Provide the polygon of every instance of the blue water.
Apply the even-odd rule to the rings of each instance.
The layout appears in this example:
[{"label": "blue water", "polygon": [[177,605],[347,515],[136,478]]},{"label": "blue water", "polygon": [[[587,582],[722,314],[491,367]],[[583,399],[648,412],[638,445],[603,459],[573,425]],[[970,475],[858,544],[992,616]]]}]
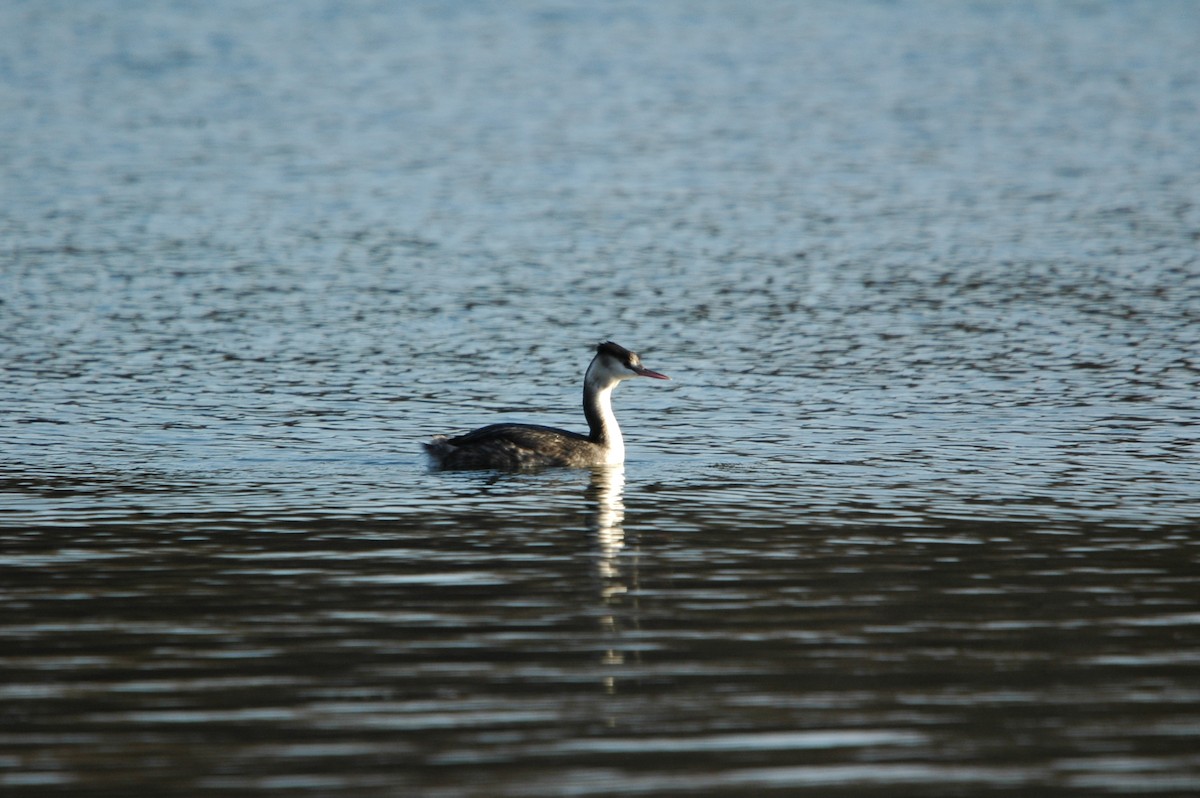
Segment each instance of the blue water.
[{"label": "blue water", "polygon": [[[1200,11],[1191,2],[563,3],[77,3],[24,0],[0,5],[0,695],[0,785],[28,794],[597,795],[1193,794],[1200,789],[1200,604],[1197,600],[1200,384]],[[512,474],[430,472],[420,441],[504,419],[583,429],[578,384],[595,342],[613,338],[674,379],[623,385],[615,396],[629,455],[623,469]]]}]

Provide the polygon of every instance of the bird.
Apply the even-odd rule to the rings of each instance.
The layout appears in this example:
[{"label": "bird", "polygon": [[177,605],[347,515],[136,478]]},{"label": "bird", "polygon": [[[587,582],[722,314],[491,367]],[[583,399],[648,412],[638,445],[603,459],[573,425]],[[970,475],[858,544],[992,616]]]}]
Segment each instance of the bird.
[{"label": "bird", "polygon": [[671,380],[668,376],[644,367],[638,354],[609,340],[597,345],[595,354],[584,375],[583,408],[589,429],[587,435],[546,426],[508,423],[492,424],[455,437],[436,435],[424,445],[433,467],[445,470],[520,470],[551,467],[573,467],[580,468],[623,464],[625,457],[624,440],[612,408],[611,393],[624,380],[642,377],[658,380]]}]

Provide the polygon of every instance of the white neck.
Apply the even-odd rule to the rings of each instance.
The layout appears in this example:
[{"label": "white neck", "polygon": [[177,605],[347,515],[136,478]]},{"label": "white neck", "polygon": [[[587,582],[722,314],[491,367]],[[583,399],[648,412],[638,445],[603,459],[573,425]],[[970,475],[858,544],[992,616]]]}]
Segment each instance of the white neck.
[{"label": "white neck", "polygon": [[598,367],[595,361],[585,374],[583,403],[584,411],[589,427],[590,439],[605,449],[605,464],[614,465],[623,463],[625,452],[622,433],[612,408],[612,392],[619,383],[620,379]]},{"label": "white neck", "polygon": [[600,442],[606,449],[605,465],[618,465],[624,463],[625,451],[622,433],[612,408],[612,392],[618,383],[614,382],[598,390],[593,394],[592,401],[600,420],[601,430]]}]

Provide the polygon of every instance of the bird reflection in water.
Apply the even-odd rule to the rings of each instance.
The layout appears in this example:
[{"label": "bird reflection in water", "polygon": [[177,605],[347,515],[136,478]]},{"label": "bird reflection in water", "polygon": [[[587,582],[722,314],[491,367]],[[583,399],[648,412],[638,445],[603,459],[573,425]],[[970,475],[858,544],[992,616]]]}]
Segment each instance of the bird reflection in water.
[{"label": "bird reflection in water", "polygon": [[[621,554],[626,542],[624,526],[625,508],[623,497],[625,481],[624,465],[593,468],[588,495],[592,508],[590,526],[596,541],[595,564],[602,610],[600,625],[607,644],[601,659],[604,666],[621,667],[625,662],[625,655],[619,647],[622,630],[620,619],[623,602],[630,588],[622,571]],[[604,685],[607,692],[614,693],[617,687],[614,675],[605,675]]]}]

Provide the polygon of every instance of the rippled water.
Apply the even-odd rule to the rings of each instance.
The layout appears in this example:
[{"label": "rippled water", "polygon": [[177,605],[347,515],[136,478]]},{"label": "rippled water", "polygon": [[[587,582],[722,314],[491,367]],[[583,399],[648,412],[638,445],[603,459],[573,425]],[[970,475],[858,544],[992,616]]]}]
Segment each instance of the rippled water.
[{"label": "rippled water", "polygon": [[[0,6],[0,281],[0,785],[23,794],[602,795],[1193,794],[1200,790],[1200,531],[1200,183],[1200,14],[1193,3],[355,3],[63,3],[26,0]],[[613,337],[674,381],[624,385],[615,397],[630,455],[623,469],[512,474],[429,472],[419,441],[505,418],[582,428],[577,385],[594,342]]]}]

